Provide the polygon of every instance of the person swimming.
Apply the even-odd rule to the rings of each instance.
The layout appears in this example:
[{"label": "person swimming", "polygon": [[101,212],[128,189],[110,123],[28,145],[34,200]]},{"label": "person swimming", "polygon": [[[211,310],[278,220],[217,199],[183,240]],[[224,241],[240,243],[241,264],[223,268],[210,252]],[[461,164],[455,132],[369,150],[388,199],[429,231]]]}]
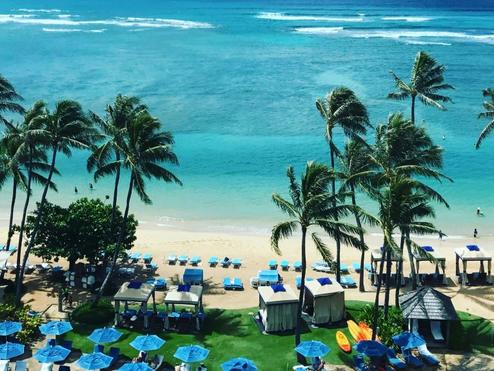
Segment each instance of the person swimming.
[{"label": "person swimming", "polygon": [[480,207],[478,207],[476,212],[477,214],[477,216],[484,216],[484,214],[481,210]]},{"label": "person swimming", "polygon": [[78,188],[76,187],[75,186],[74,191],[77,195],[78,191]]}]

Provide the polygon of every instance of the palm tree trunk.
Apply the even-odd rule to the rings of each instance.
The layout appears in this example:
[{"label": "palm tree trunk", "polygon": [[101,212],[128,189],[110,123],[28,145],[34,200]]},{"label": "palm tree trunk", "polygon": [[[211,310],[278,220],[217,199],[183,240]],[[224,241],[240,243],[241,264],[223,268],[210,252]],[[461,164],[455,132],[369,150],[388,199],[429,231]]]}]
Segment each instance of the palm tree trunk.
[{"label": "palm tree trunk", "polygon": [[101,286],[93,303],[95,306],[102,296],[115,269],[117,261],[120,251],[120,246],[126,232],[128,216],[130,206],[130,202],[133,188],[134,180],[133,174],[130,178],[128,193],[126,201],[126,205],[124,214],[123,219],[123,224],[120,228],[112,260],[112,263],[108,272]]},{"label": "palm tree trunk", "polygon": [[298,346],[301,340],[302,315],[302,309],[305,290],[306,263],[306,234],[307,230],[306,227],[302,227],[301,253],[302,268],[301,273],[301,285],[299,295],[299,299],[297,309],[297,320],[295,332],[295,346]]},{"label": "palm tree trunk", "polygon": [[372,336],[372,340],[376,340],[378,323],[379,311],[379,297],[381,288],[382,276],[384,268],[384,264],[387,253],[387,247],[385,242],[383,248],[382,256],[379,269],[377,286],[376,290],[374,306],[373,311],[373,322],[372,327],[373,331]]},{"label": "palm tree trunk", "polygon": [[403,266],[403,252],[404,248],[405,236],[403,232],[402,231],[400,242],[400,260],[397,265],[396,276],[396,282],[395,301],[395,305],[398,309],[399,307],[399,298],[401,285],[401,281]]},{"label": "palm tree trunk", "polygon": [[13,234],[13,219],[15,206],[17,190],[17,181],[15,177],[14,177],[13,181],[13,185],[11,203],[9,221],[8,234],[7,241],[5,246],[5,250],[8,250],[10,245]]},{"label": "palm tree trunk", "polygon": [[415,266],[414,264],[410,241],[410,233],[408,230],[406,233],[406,245],[410,264],[412,280],[412,290],[416,290],[417,288],[417,280]]},{"label": "palm tree trunk", "polygon": [[25,269],[30,252],[35,243],[41,220],[43,216],[44,206],[45,206],[47,193],[50,186],[52,177],[54,172],[57,154],[58,150],[57,146],[53,146],[53,150],[52,159],[48,176],[46,184],[43,191],[38,210],[38,214],[35,222],[35,226],[31,234],[30,238],[29,243],[25,252],[23,258],[22,266],[17,268],[21,270],[20,271],[17,283],[16,290],[16,299],[15,303],[17,308],[21,302],[21,297],[22,285]]},{"label": "palm tree trunk", "polygon": [[[341,280],[340,264],[341,258],[341,246],[339,233],[339,229],[340,228],[336,227],[335,235],[336,249],[336,279],[339,283]],[[334,150],[333,148],[334,144],[331,136],[329,139],[330,150],[330,154],[331,168],[334,172],[335,167]],[[333,199],[333,207],[336,208],[336,200],[334,197],[336,193],[336,181],[333,176],[331,183]],[[335,221],[338,222],[338,218],[339,217],[335,216]]]},{"label": "palm tree trunk", "polygon": [[392,255],[391,251],[388,251],[386,259],[386,274],[385,289],[384,310],[384,318],[386,321],[388,317],[389,305],[390,293],[391,279],[390,279],[392,267],[392,261],[391,259]]},{"label": "palm tree trunk", "polygon": [[416,97],[417,96],[413,95],[411,97],[411,120],[414,125],[415,123],[415,109]]},{"label": "palm tree trunk", "polygon": [[[112,211],[110,224],[110,228],[112,236],[116,235],[115,234],[115,223],[116,213],[118,198],[118,192],[120,177],[121,170],[120,166],[118,166],[116,172],[114,186],[112,205]],[[106,269],[107,261],[107,256],[105,252],[104,262],[104,266],[103,264],[104,269]],[[116,158],[116,161],[120,161],[120,155],[117,150],[115,154]],[[99,300],[99,293],[96,300]]]},{"label": "palm tree trunk", "polygon": [[[360,261],[359,284],[359,292],[365,292],[364,279],[365,250],[364,245],[365,247],[364,235],[359,215],[356,210],[354,213],[357,227],[359,228],[359,236],[361,244],[361,257]],[[355,208],[357,206],[355,194],[355,188],[353,184],[350,186],[351,192],[352,204]]]}]

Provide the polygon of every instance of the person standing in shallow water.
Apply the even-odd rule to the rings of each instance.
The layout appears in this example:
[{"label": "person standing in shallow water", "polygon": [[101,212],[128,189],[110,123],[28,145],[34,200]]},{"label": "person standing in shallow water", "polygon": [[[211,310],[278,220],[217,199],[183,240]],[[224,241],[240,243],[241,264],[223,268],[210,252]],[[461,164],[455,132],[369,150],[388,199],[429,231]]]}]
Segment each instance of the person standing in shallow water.
[{"label": "person standing in shallow water", "polygon": [[478,232],[476,228],[475,227],[473,235],[475,239],[476,238],[478,237]]}]

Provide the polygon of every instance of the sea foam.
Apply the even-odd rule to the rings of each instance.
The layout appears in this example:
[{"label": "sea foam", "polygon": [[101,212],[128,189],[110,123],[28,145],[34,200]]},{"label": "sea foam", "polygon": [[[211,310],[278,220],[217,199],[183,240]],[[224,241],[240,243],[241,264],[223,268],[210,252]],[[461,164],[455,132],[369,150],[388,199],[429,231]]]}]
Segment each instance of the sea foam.
[{"label": "sea foam", "polygon": [[299,33],[310,34],[319,35],[323,35],[336,34],[345,29],[342,27],[299,27],[294,29],[295,32]]},{"label": "sea foam", "polygon": [[59,13],[62,11],[59,9],[35,9],[21,8],[16,10],[22,12],[35,13]]},{"label": "sea foam", "polygon": [[427,22],[432,20],[433,18],[422,16],[388,16],[380,18],[385,21],[395,21],[414,22]]},{"label": "sea foam", "polygon": [[363,22],[364,20],[363,14],[357,17],[334,17],[326,16],[304,15],[288,15],[284,13],[274,12],[259,12],[255,17],[259,19],[275,20],[280,21],[307,21],[346,22]]}]

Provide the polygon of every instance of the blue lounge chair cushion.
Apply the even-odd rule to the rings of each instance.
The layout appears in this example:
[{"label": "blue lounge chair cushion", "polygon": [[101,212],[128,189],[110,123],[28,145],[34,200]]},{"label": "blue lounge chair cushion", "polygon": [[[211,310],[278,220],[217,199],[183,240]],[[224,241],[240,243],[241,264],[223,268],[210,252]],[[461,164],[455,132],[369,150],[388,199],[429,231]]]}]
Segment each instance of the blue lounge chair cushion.
[{"label": "blue lounge chair cushion", "polygon": [[297,269],[302,267],[302,263],[299,261],[297,261],[293,263],[293,267]]},{"label": "blue lounge chair cushion", "polygon": [[180,284],[179,286],[178,284],[178,287],[177,291],[180,292],[189,292],[191,287],[191,285],[185,284]]},{"label": "blue lounge chair cushion", "polygon": [[390,348],[388,348],[387,355],[388,360],[393,367],[399,369],[404,369],[407,367],[405,361],[404,363],[401,359],[397,358],[396,354],[394,350]]},{"label": "blue lounge chair cushion", "polygon": [[188,261],[188,257],[186,256],[179,256],[178,259],[180,261]]},{"label": "blue lounge chair cushion", "polygon": [[213,256],[209,258],[208,263],[211,264],[217,264],[219,260],[218,257],[214,256]]},{"label": "blue lounge chair cushion", "polygon": [[133,280],[129,282],[128,287],[130,289],[139,289],[141,287],[142,283],[142,282],[134,280]]},{"label": "blue lounge chair cushion", "polygon": [[348,271],[348,265],[343,263],[340,263],[340,270],[343,271]]},{"label": "blue lounge chair cushion", "polygon": [[330,285],[332,284],[332,282],[330,278],[328,277],[321,277],[323,278],[318,278],[317,280],[321,286]]},{"label": "blue lounge chair cushion", "polygon": [[434,250],[432,246],[422,246],[422,250],[426,252],[433,252]]},{"label": "blue lounge chair cushion", "polygon": [[233,285],[234,283],[234,286],[239,288],[242,287],[243,289],[243,284],[240,278],[235,277],[234,280]]},{"label": "blue lounge chair cushion", "polygon": [[365,263],[364,265],[364,269],[368,271],[368,272],[372,272],[373,268],[372,270],[372,266],[371,263]]},{"label": "blue lounge chair cushion", "polygon": [[241,259],[237,258],[233,259],[231,261],[234,266],[240,266],[242,263]]},{"label": "blue lounge chair cushion", "polygon": [[286,260],[282,260],[280,263],[281,266],[283,267],[287,267],[289,266],[289,262]]},{"label": "blue lounge chair cushion", "polygon": [[340,280],[340,284],[343,286],[352,287],[356,287],[356,283],[351,276],[342,276]]},{"label": "blue lounge chair cushion", "polygon": [[355,272],[360,272],[360,263],[353,262],[352,264],[352,268],[353,268]]},{"label": "blue lounge chair cushion", "polygon": [[419,359],[417,357],[413,356],[409,348],[406,350],[402,349],[402,353],[404,357],[406,363],[411,366],[419,368],[424,366],[423,362]]},{"label": "blue lounge chair cushion", "polygon": [[275,284],[271,285],[271,287],[275,293],[280,292],[286,292],[286,290],[283,284]]},{"label": "blue lounge chair cushion", "polygon": [[476,245],[468,245],[466,246],[469,251],[479,251],[479,247]]},{"label": "blue lounge chair cushion", "polygon": [[275,260],[271,260],[268,262],[268,266],[270,267],[274,267],[277,266],[277,261]]}]

